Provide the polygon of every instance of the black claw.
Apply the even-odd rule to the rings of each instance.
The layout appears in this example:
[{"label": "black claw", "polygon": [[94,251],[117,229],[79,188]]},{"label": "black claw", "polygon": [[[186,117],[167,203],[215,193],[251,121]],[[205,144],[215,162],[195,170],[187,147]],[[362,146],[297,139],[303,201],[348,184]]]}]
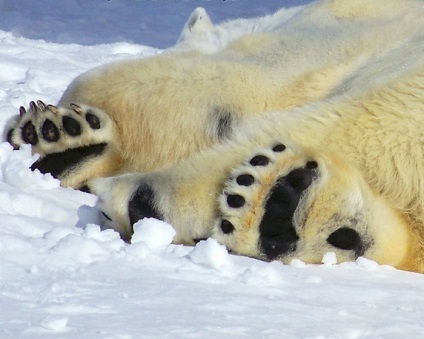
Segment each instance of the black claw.
[{"label": "black claw", "polygon": [[104,217],[110,221],[112,221],[112,220],[106,213],[102,211],[103,212],[101,212]]},{"label": "black claw", "polygon": [[59,109],[58,108],[58,107],[48,104],[50,105],[48,105],[45,107],[53,113],[57,115],[61,114],[60,113]]},{"label": "black claw", "polygon": [[27,113],[25,107],[21,106],[19,109],[19,113],[20,117],[21,117]]},{"label": "black claw", "polygon": [[46,105],[43,101],[39,100],[37,100],[37,104],[39,108],[43,111],[47,110],[46,109]]},{"label": "black claw", "polygon": [[30,108],[33,114],[37,113],[38,112],[38,108],[34,101],[31,101],[30,104]]},{"label": "black claw", "polygon": [[83,112],[81,107],[79,105],[72,103],[70,105],[74,112],[75,112],[79,115],[82,115]]}]

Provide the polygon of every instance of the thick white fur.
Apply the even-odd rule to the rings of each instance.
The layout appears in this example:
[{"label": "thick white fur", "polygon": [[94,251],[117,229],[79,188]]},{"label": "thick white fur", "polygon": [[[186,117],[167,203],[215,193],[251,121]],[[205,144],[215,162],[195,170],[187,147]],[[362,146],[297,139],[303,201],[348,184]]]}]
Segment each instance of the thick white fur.
[{"label": "thick white fur", "polygon": [[[203,10],[197,9],[189,20],[175,49],[154,59],[141,61],[138,65],[146,87],[156,89],[160,99],[173,104],[172,111],[177,122],[181,116],[193,133],[187,141],[209,145],[207,123],[203,118],[212,104],[229,108],[238,119],[238,126],[231,140],[166,170],[144,175],[128,175],[94,182],[93,186],[100,197],[100,206],[119,224],[110,225],[123,233],[131,232],[126,206],[115,202],[128,201],[140,183],[148,183],[155,192],[154,205],[177,230],[176,242],[189,242],[194,238],[212,235],[238,253],[260,257],[258,222],[244,220],[249,210],[233,212],[217,201],[225,183],[257,150],[268,149],[277,142],[283,142],[289,148],[269,175],[254,173],[271,187],[273,180],[312,158],[319,163],[319,177],[300,204],[295,217],[300,239],[298,249],[282,261],[297,257],[308,262],[318,262],[324,252],[333,249],[324,239],[340,225],[333,224],[335,215],[341,220],[355,218],[357,230],[369,239],[370,246],[364,255],[381,263],[388,263],[400,268],[423,271],[424,197],[423,139],[424,109],[424,5],[422,1],[396,0],[325,0],[290,11],[281,11],[265,19],[239,20],[214,27]],[[170,133],[184,144],[186,135],[165,120],[170,111],[158,100],[155,107],[156,117],[163,130],[156,131],[160,138],[165,137],[162,133]],[[131,99],[140,112],[137,122],[143,125],[144,100],[151,101],[141,86]],[[220,231],[218,209],[236,225],[236,231],[228,236]],[[250,207],[260,215],[266,192],[256,193],[247,189],[244,195],[256,198]],[[93,88],[94,75],[79,79],[76,87]],[[354,259],[351,253],[333,248],[341,261]],[[195,39],[196,35],[208,41],[207,46]],[[123,78],[127,77],[126,70],[135,71],[129,65],[124,67]],[[157,65],[167,65],[165,76]],[[182,53],[181,48],[197,50]],[[179,78],[183,73],[188,82]],[[233,189],[232,183],[225,189]]]},{"label": "thick white fur", "polygon": [[[365,92],[411,69],[415,59],[408,56],[422,54],[422,45],[409,40],[418,36],[422,30],[421,17],[422,3],[408,0],[374,1],[372,7],[366,0],[319,2],[296,10],[286,17],[283,10],[263,21],[272,22],[274,17],[275,24],[262,24],[253,34],[245,34],[231,43],[224,37],[224,49],[209,55],[193,50],[188,51],[179,49],[146,59],[122,61],[97,68],[82,75],[73,81],[58,104],[65,107],[72,103],[91,105],[104,110],[116,124],[118,153],[122,160],[122,172],[137,171],[150,171],[174,164],[200,150],[208,148],[219,140],[216,134],[216,111],[231,111],[234,125],[267,111],[286,111],[310,102],[326,100],[328,98]],[[252,26],[252,21],[245,21],[248,27]],[[230,22],[223,27],[234,27]]]},{"label": "thick white fur", "polygon": [[[93,106],[104,111],[111,119],[115,130],[112,156],[101,160],[109,165],[96,165],[102,176],[130,172],[153,172],[145,175],[128,175],[95,181],[92,185],[99,197],[99,205],[113,221],[109,225],[128,238],[131,234],[127,205],[140,183],[147,183],[154,191],[154,205],[177,230],[176,242],[190,242],[194,239],[212,235],[238,253],[260,257],[258,221],[263,213],[263,202],[275,179],[312,159],[319,163],[319,177],[298,206],[295,221],[300,240],[298,248],[292,255],[280,259],[286,261],[295,256],[308,262],[318,262],[324,252],[331,249],[325,238],[340,225],[335,221],[355,219],[357,231],[371,244],[364,255],[379,262],[410,270],[423,271],[424,205],[424,132],[424,2],[416,0],[323,0],[304,7],[280,11],[273,15],[249,20],[240,19],[214,26],[204,9],[197,8],[189,19],[176,46],[161,55],[141,60],[128,60],[93,69],[74,80],[58,104],[64,106],[74,103]],[[268,149],[277,142],[283,142],[288,148],[279,160],[274,162],[269,173],[254,172],[264,183],[262,191],[247,190],[245,194],[251,201],[249,209],[234,213],[218,201],[223,188],[236,189],[228,181],[259,150]],[[232,235],[222,234],[218,224],[223,215],[231,219],[237,229]],[[231,126],[224,137],[217,134],[218,117],[231,114]],[[352,253],[336,250],[340,260],[353,260]],[[184,161],[200,151],[204,152]]]}]

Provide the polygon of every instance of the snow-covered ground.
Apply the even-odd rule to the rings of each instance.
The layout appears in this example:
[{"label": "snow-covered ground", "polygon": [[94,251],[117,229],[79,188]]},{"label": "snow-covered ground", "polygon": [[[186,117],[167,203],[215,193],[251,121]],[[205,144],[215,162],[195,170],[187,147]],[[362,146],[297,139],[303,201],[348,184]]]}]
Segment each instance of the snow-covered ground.
[{"label": "snow-covered ground", "polygon": [[[13,152],[8,144],[0,144],[0,338],[157,338],[424,338],[424,276],[380,266],[363,258],[354,263],[336,265],[332,255],[325,256],[323,265],[313,266],[294,261],[290,267],[277,262],[267,263],[248,258],[229,255],[225,248],[210,239],[193,248],[169,244],[174,233],[170,226],[155,220],[138,222],[132,244],[126,244],[111,230],[101,232],[96,219],[94,196],[60,187],[55,179],[31,171],[27,168],[35,159],[28,148]],[[23,105],[36,98],[54,104],[74,76],[94,66],[117,59],[152,55],[175,42],[187,17],[196,6],[204,6],[214,21],[242,16],[246,17],[270,13],[282,4],[293,5],[302,1],[259,0],[219,1],[42,0],[0,0],[0,126]]]}]

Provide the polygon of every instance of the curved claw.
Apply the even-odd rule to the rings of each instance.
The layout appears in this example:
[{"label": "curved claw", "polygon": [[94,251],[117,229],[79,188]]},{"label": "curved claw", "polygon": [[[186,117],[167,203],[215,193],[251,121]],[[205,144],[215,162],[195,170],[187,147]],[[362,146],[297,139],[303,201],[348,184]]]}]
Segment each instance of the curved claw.
[{"label": "curved claw", "polygon": [[46,106],[46,109],[50,110],[52,113],[56,114],[60,114],[59,109],[55,106],[50,104]]},{"label": "curved claw", "polygon": [[81,115],[83,114],[83,110],[82,109],[79,105],[72,103],[70,105],[73,110],[78,114]]},{"label": "curved claw", "polygon": [[21,117],[27,113],[26,109],[24,108],[26,107],[21,106],[19,109],[19,113],[20,117]]},{"label": "curved claw", "polygon": [[31,113],[33,114],[37,114],[38,112],[38,108],[35,102],[33,101],[31,101],[29,106],[30,106]]},{"label": "curved claw", "polygon": [[43,101],[39,100],[37,100],[37,104],[38,106],[41,110],[42,111],[44,112],[46,110],[47,106]]}]

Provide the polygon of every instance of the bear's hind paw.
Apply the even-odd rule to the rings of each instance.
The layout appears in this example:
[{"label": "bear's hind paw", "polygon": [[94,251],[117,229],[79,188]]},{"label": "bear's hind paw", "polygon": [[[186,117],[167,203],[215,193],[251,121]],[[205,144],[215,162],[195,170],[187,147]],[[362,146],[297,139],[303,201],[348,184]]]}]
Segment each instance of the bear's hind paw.
[{"label": "bear's hind paw", "polygon": [[215,221],[214,230],[214,237],[236,253],[271,260],[295,250],[298,238],[293,221],[296,210],[304,193],[311,185],[316,177],[318,164],[304,156],[293,156],[294,152],[279,142],[268,149],[262,149],[254,153],[255,155],[239,167],[233,170],[219,199],[219,218]]}]

